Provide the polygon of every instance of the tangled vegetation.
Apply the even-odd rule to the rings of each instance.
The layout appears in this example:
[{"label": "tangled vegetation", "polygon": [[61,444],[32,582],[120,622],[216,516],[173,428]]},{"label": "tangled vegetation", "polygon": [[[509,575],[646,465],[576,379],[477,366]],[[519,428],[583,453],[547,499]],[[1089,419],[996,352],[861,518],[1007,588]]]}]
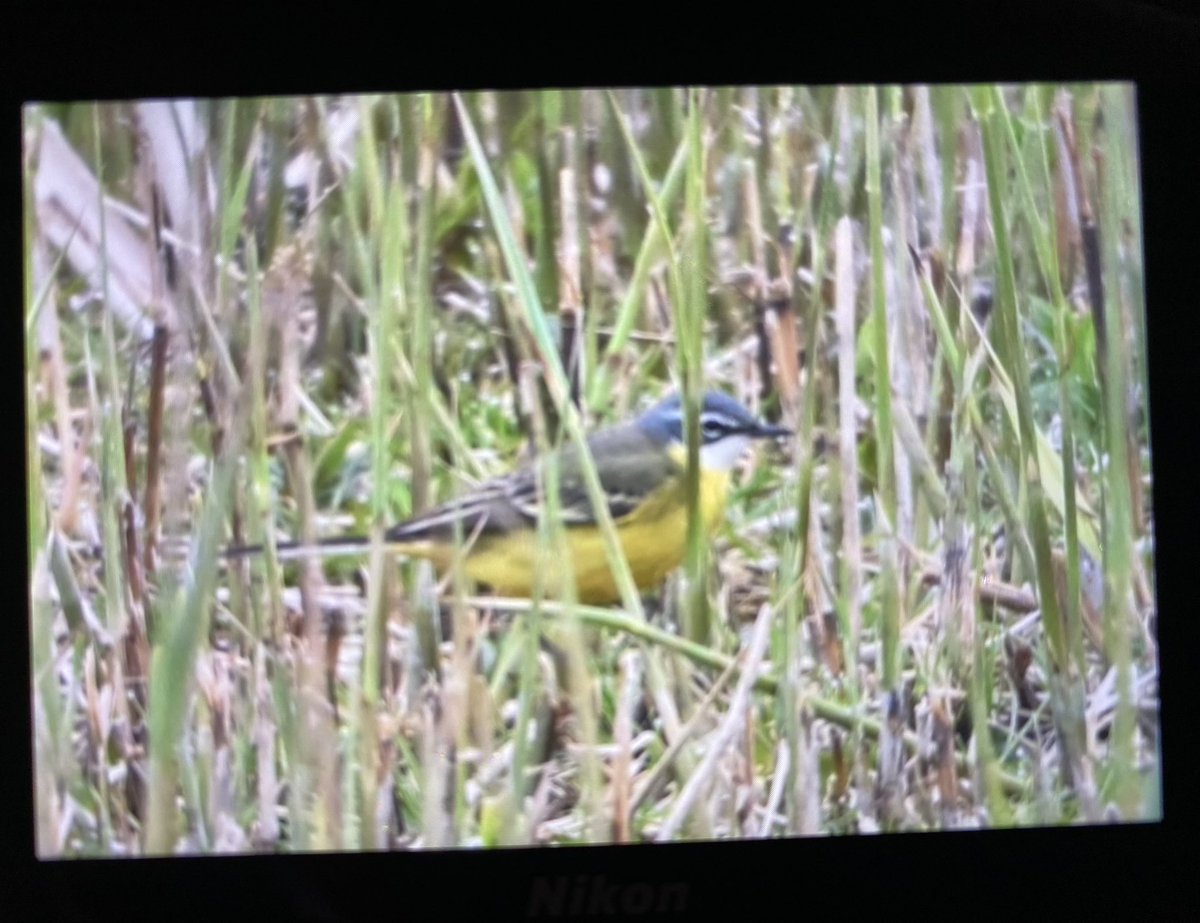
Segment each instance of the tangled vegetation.
[{"label": "tangled vegetation", "polygon": [[[1142,820],[1160,817],[1153,538],[1135,102],[1131,86],[680,88],[35,105],[25,111],[28,504],[38,851],[43,856],[427,848],[734,838]],[[560,599],[504,600],[369,544],[360,557],[281,561],[277,542],[381,531],[590,428],[631,417],[673,389],[721,389],[796,436],[751,452],[737,471],[725,526],[656,592],[607,609]],[[229,562],[223,547],[265,542],[265,555]]]}]

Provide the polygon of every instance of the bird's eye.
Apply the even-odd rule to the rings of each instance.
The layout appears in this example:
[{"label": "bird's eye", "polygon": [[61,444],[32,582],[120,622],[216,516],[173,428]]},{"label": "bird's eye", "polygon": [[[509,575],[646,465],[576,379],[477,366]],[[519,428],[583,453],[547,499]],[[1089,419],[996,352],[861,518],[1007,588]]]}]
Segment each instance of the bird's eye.
[{"label": "bird's eye", "polygon": [[702,417],[701,422],[701,431],[705,441],[713,441],[720,438],[726,434],[727,430],[726,424],[722,421],[713,417]]}]

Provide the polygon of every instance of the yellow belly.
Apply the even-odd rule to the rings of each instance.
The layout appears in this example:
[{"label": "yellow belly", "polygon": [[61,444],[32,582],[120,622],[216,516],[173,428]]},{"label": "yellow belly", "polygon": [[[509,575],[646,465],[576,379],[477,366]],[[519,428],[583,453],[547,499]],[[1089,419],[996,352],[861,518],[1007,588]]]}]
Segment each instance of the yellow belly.
[{"label": "yellow belly", "polygon": [[[652,589],[683,562],[686,551],[688,516],[681,482],[648,499],[641,507],[616,522],[618,537],[638,589]],[[540,548],[535,531],[525,530],[520,533],[480,540],[469,554],[462,570],[470,580],[489,585],[500,596],[531,597],[537,573],[541,572],[543,593],[551,598],[563,595],[568,574],[560,551]],[[564,539],[579,602],[600,606],[620,601],[620,594],[609,566],[603,538],[598,527],[568,527]],[[704,531],[711,536],[723,517],[729,479],[727,473],[705,473],[700,480],[700,511]],[[446,570],[453,556],[448,551],[413,547],[408,552],[432,559],[439,570]]]}]

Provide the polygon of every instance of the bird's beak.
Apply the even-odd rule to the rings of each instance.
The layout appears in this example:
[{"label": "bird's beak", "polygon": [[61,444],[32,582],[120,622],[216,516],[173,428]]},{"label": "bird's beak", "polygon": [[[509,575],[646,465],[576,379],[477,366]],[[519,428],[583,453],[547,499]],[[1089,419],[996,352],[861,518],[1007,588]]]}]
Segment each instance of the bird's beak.
[{"label": "bird's beak", "polygon": [[776,426],[771,424],[759,421],[755,424],[754,428],[749,431],[749,435],[755,438],[775,438],[793,435],[793,431],[785,427]]}]

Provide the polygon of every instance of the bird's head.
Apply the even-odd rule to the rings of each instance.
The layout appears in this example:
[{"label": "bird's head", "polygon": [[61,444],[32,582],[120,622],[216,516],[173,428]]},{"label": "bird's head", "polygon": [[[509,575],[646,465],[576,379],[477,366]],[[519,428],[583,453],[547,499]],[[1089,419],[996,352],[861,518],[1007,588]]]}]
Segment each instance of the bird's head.
[{"label": "bird's head", "polygon": [[[700,458],[701,468],[705,470],[728,471],[732,469],[752,440],[790,435],[790,430],[757,419],[737,401],[719,392],[709,391],[704,394],[699,413]],[[638,421],[639,426],[650,435],[671,445],[687,445],[684,430],[685,409],[680,394],[675,393],[647,411]]]}]

